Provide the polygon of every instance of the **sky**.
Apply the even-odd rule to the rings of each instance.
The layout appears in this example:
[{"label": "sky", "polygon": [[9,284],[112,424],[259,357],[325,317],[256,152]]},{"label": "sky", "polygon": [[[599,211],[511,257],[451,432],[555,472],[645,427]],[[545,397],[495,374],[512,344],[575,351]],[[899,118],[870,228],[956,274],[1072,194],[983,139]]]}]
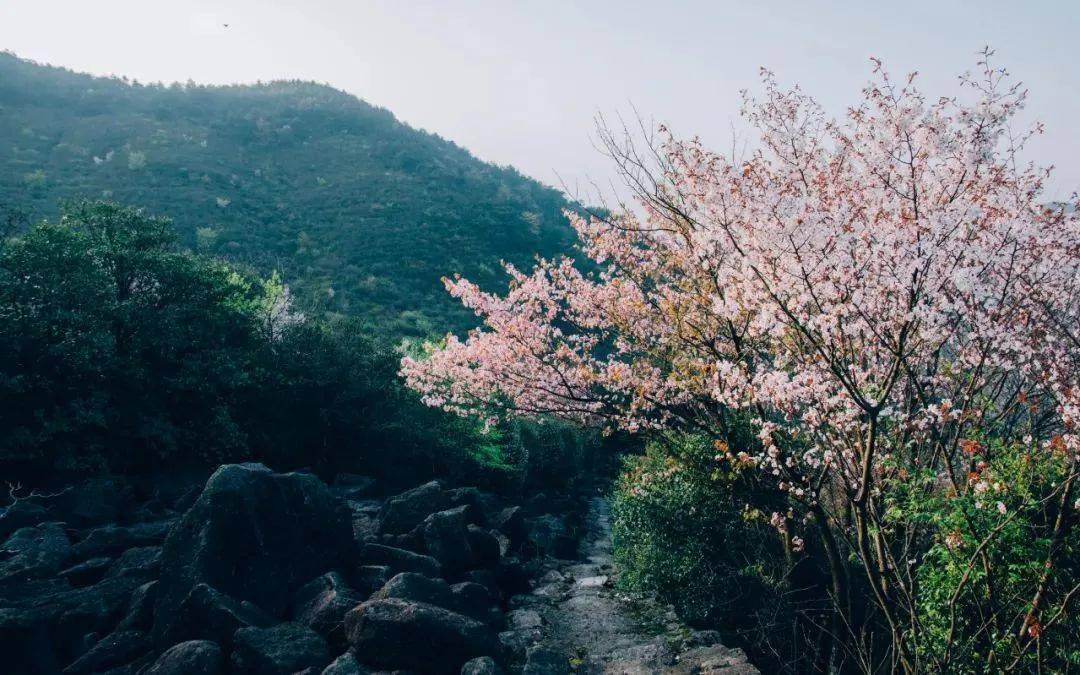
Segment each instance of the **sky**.
[{"label": "sky", "polygon": [[870,56],[881,58],[896,76],[919,70],[922,90],[932,97],[957,94],[957,75],[975,67],[976,53],[986,44],[997,50],[996,59],[1031,90],[1023,122],[1043,121],[1047,131],[1027,149],[1031,161],[1056,167],[1047,198],[1067,198],[1080,184],[1080,0],[906,0],[902,2],[851,2],[758,0],[576,1],[474,0],[0,0],[0,48],[29,59],[91,73],[121,75],[141,81],[223,83],[302,79],[327,83],[389,110],[409,124],[457,142],[484,160],[510,165],[549,184],[585,195],[590,184],[609,186],[615,173],[595,147],[595,115],[641,117],[666,124],[678,135],[696,135],[719,150],[752,140],[738,117],[741,89],[756,90],[760,66],[768,67],[784,84],[799,84],[836,115],[855,102],[870,73]]}]

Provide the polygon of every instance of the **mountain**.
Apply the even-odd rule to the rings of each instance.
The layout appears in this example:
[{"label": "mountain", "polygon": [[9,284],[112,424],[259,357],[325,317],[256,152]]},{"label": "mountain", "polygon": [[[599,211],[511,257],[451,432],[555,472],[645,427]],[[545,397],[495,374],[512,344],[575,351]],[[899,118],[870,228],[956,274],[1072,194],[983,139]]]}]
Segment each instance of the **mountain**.
[{"label": "mountain", "polygon": [[562,194],[509,168],[484,163],[453,143],[400,122],[391,113],[326,85],[295,81],[223,86],[141,84],[124,79],[95,77],[0,54],[0,218],[10,222],[55,217],[62,199],[103,197],[172,218],[183,244],[265,271],[280,270],[303,308],[361,316],[389,335],[423,335],[468,326],[470,317],[443,291],[439,278],[458,272],[486,286],[501,281],[500,259],[527,265],[534,254],[551,255],[570,250],[574,236],[562,213],[568,205]]}]

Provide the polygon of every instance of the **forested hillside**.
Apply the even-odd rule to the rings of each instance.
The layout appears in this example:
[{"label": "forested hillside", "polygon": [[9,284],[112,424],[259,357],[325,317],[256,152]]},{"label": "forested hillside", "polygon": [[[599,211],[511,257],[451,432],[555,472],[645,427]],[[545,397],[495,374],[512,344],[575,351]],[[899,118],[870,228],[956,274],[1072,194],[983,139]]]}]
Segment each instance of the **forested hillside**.
[{"label": "forested hillside", "polygon": [[423,335],[466,326],[468,315],[444,294],[439,277],[458,272],[485,285],[500,277],[499,260],[527,263],[536,254],[549,255],[569,248],[574,237],[560,211],[567,205],[561,194],[510,169],[485,164],[451,142],[400,123],[391,113],[327,86],[303,82],[278,82],[247,86],[147,85],[114,78],[99,78],[22,60],[9,53],[0,53],[0,218],[18,226],[57,215],[61,201],[74,198],[105,198],[170,216],[184,245],[254,266],[260,272],[280,270],[302,308],[360,316],[390,335]]}]

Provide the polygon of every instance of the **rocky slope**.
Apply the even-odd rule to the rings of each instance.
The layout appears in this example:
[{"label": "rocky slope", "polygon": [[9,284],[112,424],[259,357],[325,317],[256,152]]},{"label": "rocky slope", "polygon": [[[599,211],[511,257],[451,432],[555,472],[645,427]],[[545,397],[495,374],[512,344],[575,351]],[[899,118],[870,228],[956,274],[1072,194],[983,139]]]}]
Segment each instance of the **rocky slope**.
[{"label": "rocky slope", "polygon": [[582,499],[537,495],[521,504],[472,488],[451,488],[434,481],[393,496],[381,496],[373,479],[341,474],[331,487],[307,473],[277,474],[258,464],[223,465],[203,484],[180,494],[142,494],[115,480],[92,480],[53,494],[21,496],[0,512],[0,647],[6,673],[108,673],[116,675],[291,673],[338,675],[377,672],[450,673],[688,672],[753,673],[739,653],[719,647],[714,634],[691,632],[669,616],[661,625],[644,619],[665,609],[622,600],[609,588],[610,548],[604,501],[594,500],[585,519]]}]

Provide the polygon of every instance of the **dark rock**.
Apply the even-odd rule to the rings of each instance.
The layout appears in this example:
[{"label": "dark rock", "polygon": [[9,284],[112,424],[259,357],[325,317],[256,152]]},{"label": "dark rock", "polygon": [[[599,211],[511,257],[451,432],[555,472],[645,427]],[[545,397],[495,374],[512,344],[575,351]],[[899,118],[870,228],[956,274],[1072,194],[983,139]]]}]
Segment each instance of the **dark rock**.
[{"label": "dark rock", "polygon": [[345,647],[344,615],[367,598],[350,587],[338,572],[330,572],[319,577],[305,585],[297,592],[291,613],[293,620],[311,628],[326,637],[334,646]]},{"label": "dark rock", "polygon": [[147,631],[151,628],[153,620],[153,610],[157,597],[159,582],[155,580],[146,583],[138,587],[131,595],[125,615],[117,626],[115,630],[142,630]]},{"label": "dark rock", "polygon": [[543,624],[543,620],[539,612],[533,609],[516,609],[508,613],[506,617],[507,627],[513,630],[526,630],[540,628]]},{"label": "dark rock", "polygon": [[567,656],[549,648],[539,646],[535,646],[528,649],[525,667],[522,671],[523,675],[570,675],[569,660]]},{"label": "dark rock", "polygon": [[105,634],[110,632],[120,616],[139,580],[128,578],[103,579],[95,585],[74,590],[65,584],[18,600],[6,601],[7,606],[0,610],[0,650],[3,666],[10,672],[57,672],[63,664],[69,662],[84,651],[83,637],[89,633]]},{"label": "dark rock", "polygon": [[467,572],[465,576],[466,580],[482,585],[491,593],[493,597],[498,597],[500,594],[499,584],[494,571],[489,569],[478,569]]},{"label": "dark rock", "polygon": [[156,610],[155,633],[168,627],[178,605],[196,584],[205,583],[233,597],[255,603],[272,615],[282,616],[295,589],[328,569],[346,568],[355,562],[355,552],[349,511],[342,501],[332,495],[324,484],[310,474],[274,474],[261,465],[222,465],[208,480],[202,494],[171,530],[164,544],[161,575],[162,589]]},{"label": "dark rock", "polygon": [[377,540],[379,536],[378,532],[379,522],[378,513],[365,509],[354,509],[352,511],[352,526],[354,539],[359,543],[364,543]]},{"label": "dark rock", "polygon": [[510,556],[500,560],[494,571],[499,587],[508,595],[514,595],[529,592],[529,582],[532,577],[516,557]]},{"label": "dark rock", "polygon": [[423,533],[425,524],[421,524],[408,533],[399,535],[385,534],[380,537],[380,541],[386,545],[392,546],[409,550],[417,553],[424,554],[428,553]]},{"label": "dark rock", "polygon": [[502,622],[502,614],[497,610],[493,611],[494,598],[487,588],[474,582],[461,582],[451,586],[450,590],[453,604],[450,608],[471,617],[495,625]]},{"label": "dark rock", "polygon": [[465,663],[460,671],[460,675],[502,675],[503,671],[491,657],[485,656],[473,659]]},{"label": "dark rock", "polygon": [[432,579],[417,573],[403,573],[395,576],[391,579],[370,598],[374,600],[389,599],[398,599],[429,604],[453,611],[460,611],[458,601],[454,596],[450,585],[441,579]]},{"label": "dark rock", "polygon": [[490,655],[499,647],[494,633],[482,623],[460,614],[432,605],[396,599],[383,599],[365,602],[346,616],[346,630],[354,650],[366,663],[385,668],[408,668],[427,673],[457,673],[466,661],[479,656]]},{"label": "dark rock", "polygon": [[500,557],[508,555],[511,551],[512,545],[510,538],[498,530],[493,529],[488,531],[497,542]]},{"label": "dark rock", "polygon": [[64,529],[60,523],[45,523],[37,526],[23,528],[13,533],[0,548],[0,556],[8,556],[0,565],[0,586],[56,575],[70,556],[71,546]]},{"label": "dark rock", "polygon": [[370,671],[358,663],[354,655],[350,652],[346,652],[335,660],[322,671],[321,675],[369,675]]},{"label": "dark rock", "polygon": [[145,546],[147,547],[134,548],[124,552],[110,567],[107,574],[108,577],[127,576],[136,576],[145,579],[149,579],[157,576],[161,567],[162,547],[158,546]]},{"label": "dark rock", "polygon": [[390,567],[385,565],[362,565],[351,572],[350,578],[353,587],[362,595],[366,598],[385,584],[391,577],[393,573]]},{"label": "dark rock", "polygon": [[449,575],[458,575],[471,566],[474,560],[474,555],[469,541],[465,511],[469,506],[462,506],[454,509],[433,513],[425,519],[423,531],[425,547],[429,554],[441,563],[445,572]]},{"label": "dark rock", "polygon": [[433,578],[442,576],[442,566],[437,560],[429,556],[422,555],[402,549],[378,544],[365,544],[361,552],[360,558],[363,563],[371,565],[384,565],[390,568],[392,572],[416,572]]},{"label": "dark rock", "polygon": [[349,499],[355,499],[368,496],[372,494],[376,486],[376,480],[371,477],[362,475],[347,473],[340,473],[335,477],[334,484],[334,488],[337,493]]},{"label": "dark rock", "polygon": [[449,499],[438,481],[431,481],[392,498],[384,507],[381,516],[381,532],[392,534],[404,534],[423,522],[428,515],[446,508]]},{"label": "dark rock", "polygon": [[508,658],[516,662],[520,662],[525,660],[527,650],[532,646],[538,643],[541,638],[541,631],[534,629],[521,631],[511,630],[504,631],[497,634],[501,649]]},{"label": "dark rock", "polygon": [[194,640],[179,643],[171,647],[163,653],[144,671],[139,675],[218,675],[222,672],[224,664],[224,657],[220,646],[214,642],[203,640]]},{"label": "dark rock", "polygon": [[467,536],[470,548],[473,554],[473,564],[480,567],[494,567],[498,562],[502,553],[498,539],[490,532],[474,524],[468,524],[467,529]]},{"label": "dark rock", "polygon": [[491,524],[510,539],[512,546],[518,546],[524,542],[527,534],[524,510],[519,506],[511,506],[502,510],[492,518]]},{"label": "dark rock", "polygon": [[64,674],[75,675],[99,672],[126,664],[145,654],[150,648],[150,643],[146,634],[140,631],[119,631],[110,634],[98,642],[89,650],[64,670]]},{"label": "dark rock", "polygon": [[474,487],[466,487],[446,490],[448,508],[455,508],[461,506],[468,506],[467,515],[470,523],[482,526],[487,522],[483,507],[487,500],[482,492]]},{"label": "dark rock", "polygon": [[234,639],[235,645],[231,658],[233,671],[238,674],[267,675],[289,675],[308,668],[322,669],[332,660],[327,644],[316,632],[305,626],[290,622],[267,628],[244,628],[237,631]]},{"label": "dark rock", "polygon": [[167,520],[125,526],[109,525],[91,530],[84,539],[73,545],[72,554],[75,559],[82,559],[119,553],[131,548],[155,545],[160,545],[165,539],[173,521]]},{"label": "dark rock", "polygon": [[113,560],[107,557],[97,557],[73,566],[60,572],[58,576],[68,581],[74,586],[79,587],[88,586],[98,582],[104,577]]},{"label": "dark rock", "polygon": [[372,595],[371,600],[397,599],[433,605],[486,622],[491,616],[492,602],[490,594],[481,586],[468,582],[452,586],[440,579],[432,579],[416,573],[403,573],[395,576],[382,588]]},{"label": "dark rock", "polygon": [[572,537],[564,518],[551,514],[546,514],[526,520],[527,540],[533,549],[541,556],[546,555],[567,559],[575,557],[577,541]]},{"label": "dark rock", "polygon": [[[212,640],[229,647],[234,633],[241,628],[254,627],[265,627],[274,623],[274,619],[266,614],[254,604],[228,596],[205,584],[199,584],[191,590],[189,594],[180,604],[166,629],[160,632],[158,643],[169,644],[185,640]],[[159,628],[157,621],[161,616],[155,610],[155,633]]]}]

